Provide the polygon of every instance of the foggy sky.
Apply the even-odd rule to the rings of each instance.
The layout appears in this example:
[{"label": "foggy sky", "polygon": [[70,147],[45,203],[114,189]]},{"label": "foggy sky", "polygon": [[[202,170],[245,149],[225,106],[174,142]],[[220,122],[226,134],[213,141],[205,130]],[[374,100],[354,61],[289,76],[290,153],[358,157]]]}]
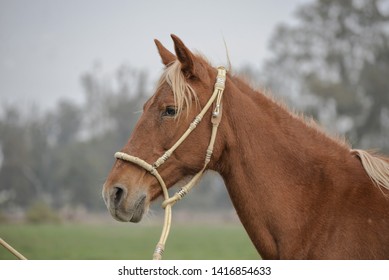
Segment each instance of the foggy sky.
[{"label": "foggy sky", "polygon": [[179,36],[190,49],[200,51],[215,65],[226,64],[226,58],[223,37],[226,40],[232,65],[238,67],[248,63],[258,68],[268,54],[268,41],[277,23],[292,23],[294,12],[299,4],[308,2],[312,0],[267,0],[211,1],[207,0],[187,1],[172,0],[166,1],[102,1],[90,0],[86,1],[28,0],[0,0],[0,104],[7,103],[36,104],[43,108],[52,107],[60,97],[74,100],[78,102],[82,102],[82,88],[80,84],[80,76],[98,63],[105,73],[113,72],[119,65],[126,63],[134,67],[150,71],[153,79],[163,69],[153,41],[155,37],[172,50],[172,43],[169,35],[173,33]]}]

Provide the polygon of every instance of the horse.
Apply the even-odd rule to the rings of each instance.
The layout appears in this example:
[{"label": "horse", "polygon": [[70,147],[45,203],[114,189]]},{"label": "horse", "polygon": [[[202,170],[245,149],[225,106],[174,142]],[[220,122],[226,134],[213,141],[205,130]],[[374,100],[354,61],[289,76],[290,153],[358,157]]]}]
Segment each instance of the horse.
[{"label": "horse", "polygon": [[[218,172],[223,179],[237,214],[259,255],[264,259],[389,259],[389,159],[375,153],[353,148],[345,140],[328,134],[314,121],[292,111],[268,94],[252,88],[241,78],[228,72],[225,77],[201,55],[194,53],[175,35],[171,35],[174,45],[175,54],[171,52],[158,41],[154,40],[165,68],[158,83],[154,94],[144,105],[142,114],[128,142],[116,156],[116,160],[103,187],[103,197],[109,211],[116,220],[126,222],[139,222],[151,203],[164,194],[167,188],[194,177],[201,177],[202,171],[211,170]],[[225,93],[213,94],[217,84]],[[218,119],[218,129],[214,134],[214,118]]]}]

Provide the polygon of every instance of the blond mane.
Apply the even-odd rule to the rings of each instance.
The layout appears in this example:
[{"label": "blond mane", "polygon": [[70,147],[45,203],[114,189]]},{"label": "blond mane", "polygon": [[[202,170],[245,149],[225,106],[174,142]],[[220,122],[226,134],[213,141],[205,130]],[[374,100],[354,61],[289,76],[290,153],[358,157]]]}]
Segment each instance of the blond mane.
[{"label": "blond mane", "polygon": [[[198,104],[198,98],[196,92],[186,80],[181,70],[181,64],[177,59],[167,67],[163,73],[156,87],[159,88],[166,82],[171,88],[174,96],[174,100],[177,112],[176,116],[180,116],[180,114],[183,110],[185,108],[189,109],[193,103]],[[186,112],[189,113],[189,110]]]},{"label": "blond mane", "polygon": [[389,190],[389,163],[379,156],[374,155],[364,150],[355,149],[351,151],[353,155],[355,155],[360,158],[362,164],[366,172],[370,178],[376,186],[380,186],[388,190]]}]

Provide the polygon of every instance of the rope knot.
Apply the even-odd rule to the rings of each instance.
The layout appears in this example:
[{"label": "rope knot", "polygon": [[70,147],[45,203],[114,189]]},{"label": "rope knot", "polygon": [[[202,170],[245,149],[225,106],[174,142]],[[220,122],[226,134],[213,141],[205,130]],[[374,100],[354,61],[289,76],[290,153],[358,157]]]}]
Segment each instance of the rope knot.
[{"label": "rope knot", "polygon": [[202,116],[198,115],[192,122],[190,125],[190,129],[193,130],[194,130],[201,121],[202,120]]},{"label": "rope knot", "polygon": [[164,252],[164,244],[160,243],[158,243],[154,251],[153,258],[153,260],[161,260],[162,258],[162,256]]},{"label": "rope knot", "polygon": [[181,188],[177,193],[178,196],[180,196],[180,200],[181,199],[188,194],[188,190],[183,188]]},{"label": "rope knot", "polygon": [[167,151],[158,159],[157,160],[153,165],[153,166],[155,169],[159,167],[161,165],[168,160],[171,155],[171,153],[169,150]]},{"label": "rope knot", "polygon": [[151,173],[154,177],[156,175],[156,171],[157,172],[155,167],[151,167],[153,168],[150,168],[149,173],[150,171],[150,175]]}]

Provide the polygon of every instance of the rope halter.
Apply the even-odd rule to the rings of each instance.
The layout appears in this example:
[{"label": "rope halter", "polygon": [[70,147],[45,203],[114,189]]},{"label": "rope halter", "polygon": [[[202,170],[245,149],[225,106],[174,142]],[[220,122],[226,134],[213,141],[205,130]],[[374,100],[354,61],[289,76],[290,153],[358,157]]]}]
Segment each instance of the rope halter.
[{"label": "rope halter", "polygon": [[[164,251],[166,241],[168,237],[171,225],[172,206],[179,200],[183,198],[193,187],[198,182],[210,161],[212,155],[217,132],[220,122],[222,114],[222,110],[221,101],[223,92],[225,87],[226,75],[227,70],[223,67],[217,67],[218,72],[213,93],[205,106],[192,122],[189,127],[177,142],[159,158],[152,164],[150,164],[140,158],[121,152],[115,152],[115,158],[133,163],[141,167],[146,170],[155,177],[161,186],[165,200],[162,202],[162,206],[165,210],[164,224],[159,242],[157,244],[153,256],[153,260],[160,260]],[[190,181],[171,197],[170,197],[165,183],[157,170],[157,168],[166,162],[173,153],[199,124],[208,110],[215,101],[215,105],[211,116],[212,129],[211,136],[207,150],[203,167]]]}]

